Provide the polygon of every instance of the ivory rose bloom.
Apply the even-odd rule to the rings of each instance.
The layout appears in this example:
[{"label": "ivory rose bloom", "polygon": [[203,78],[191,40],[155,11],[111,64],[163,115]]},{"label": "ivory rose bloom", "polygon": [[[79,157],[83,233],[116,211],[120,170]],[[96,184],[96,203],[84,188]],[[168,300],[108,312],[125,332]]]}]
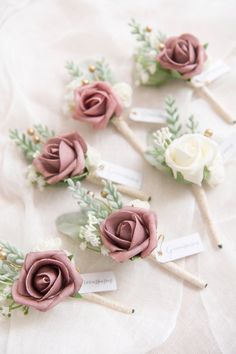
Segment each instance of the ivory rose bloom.
[{"label": "ivory rose bloom", "polygon": [[[177,178],[177,174],[179,171],[185,180],[196,184],[200,186],[203,180],[204,176],[204,166],[210,171],[209,181],[214,176],[214,172],[213,167],[217,162],[219,155],[218,147],[217,143],[210,139],[202,135],[198,134],[185,134],[179,138],[175,139],[168,147],[165,152],[165,162],[171,169],[175,178]],[[223,169],[222,160],[218,161]],[[218,182],[215,179],[214,183]]]},{"label": "ivory rose bloom", "polygon": [[33,160],[33,164],[35,168],[44,178],[48,184],[55,184],[62,180],[69,177],[78,176],[84,172],[85,164],[85,154],[87,150],[87,146],[83,138],[76,132],[74,133],[67,134],[60,136],[54,137],[48,140],[44,146],[43,152],[39,155]]},{"label": "ivory rose bloom", "polygon": [[118,117],[120,116],[123,110],[123,106],[121,100],[112,87],[109,83],[101,81],[97,81],[90,84],[83,85],[77,88],[74,93],[74,113],[73,118],[82,122],[90,123],[94,127],[99,129],[106,127],[110,119],[115,115]]},{"label": "ivory rose bloom", "polygon": [[109,255],[117,262],[123,262],[135,256],[139,255],[143,258],[147,257],[157,247],[157,222],[155,213],[146,209],[131,207],[125,207],[109,215],[102,223],[100,227],[101,237],[104,246],[110,251]]},{"label": "ivory rose bloom", "polygon": [[206,52],[204,48],[196,37],[190,34],[184,34],[178,37],[171,37],[164,43],[165,45],[162,51],[158,54],[157,59],[161,66],[166,69],[175,70],[181,74],[184,79],[188,79],[202,72],[204,64],[207,58]]},{"label": "ivory rose bloom", "polygon": [[47,311],[69,296],[73,296],[78,292],[82,285],[83,280],[81,276],[77,271],[75,266],[69,259],[64,251],[57,250],[55,251],[33,252],[26,255],[23,267],[21,271],[19,279],[13,284],[12,293],[13,298],[16,303],[32,307],[40,311]]}]

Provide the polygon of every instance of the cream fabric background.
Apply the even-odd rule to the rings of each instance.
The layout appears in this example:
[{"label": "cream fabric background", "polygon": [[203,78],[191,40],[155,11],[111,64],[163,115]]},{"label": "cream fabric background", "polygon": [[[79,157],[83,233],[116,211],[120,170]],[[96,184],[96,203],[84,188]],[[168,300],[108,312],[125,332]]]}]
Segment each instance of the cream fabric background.
[{"label": "cream fabric background", "polygon": [[[64,67],[65,61],[104,56],[110,61],[118,79],[131,81],[133,41],[127,23],[132,16],[141,22],[153,25],[170,34],[192,33],[210,44],[208,52],[212,58],[227,57],[226,61],[233,67],[231,73],[216,81],[211,88],[231,111],[236,111],[235,88],[236,69],[235,64],[235,38],[236,8],[234,0],[188,0],[148,0],[136,2],[129,0],[110,1],[106,0],[0,0],[0,88],[1,92],[0,179],[1,205],[0,222],[1,237],[9,240],[26,251],[33,247],[39,239],[57,235],[53,220],[61,213],[76,209],[76,204],[65,190],[51,190],[46,193],[41,193],[27,186],[23,175],[25,166],[24,160],[8,137],[9,128],[25,129],[34,123],[41,122],[60,132],[79,129],[89,142],[100,150],[105,158],[144,173],[143,189],[153,195],[153,207],[159,215],[159,229],[170,238],[180,237],[197,230],[201,233],[207,252],[178,262],[190,271],[198,273],[210,283],[205,291],[197,291],[177,280],[148,261],[130,262],[119,265],[91,253],[80,253],[74,244],[63,239],[67,248],[76,252],[78,263],[82,272],[113,269],[117,275],[119,291],[105,295],[120,300],[136,307],[136,313],[131,317],[123,315],[84,301],[68,300],[47,313],[30,312],[27,317],[17,314],[9,321],[1,320],[0,352],[4,354],[54,353],[105,354],[157,354],[236,354],[236,253],[235,230],[236,223],[235,198],[236,160],[226,164],[226,182],[213,190],[207,189],[210,204],[221,231],[225,249],[218,251],[213,249],[206,234],[192,195],[186,187],[179,186],[144,164],[142,160],[112,127],[98,133],[61,115],[61,102],[67,77]],[[140,88],[134,91],[134,105],[156,107],[162,106],[165,95],[170,93],[176,96],[184,118],[193,112],[203,128],[212,127],[219,139],[236,132],[236,127],[227,125],[211,111],[207,103],[197,97],[184,85],[171,83],[160,89]],[[155,127],[129,123],[142,140],[146,133]]]}]

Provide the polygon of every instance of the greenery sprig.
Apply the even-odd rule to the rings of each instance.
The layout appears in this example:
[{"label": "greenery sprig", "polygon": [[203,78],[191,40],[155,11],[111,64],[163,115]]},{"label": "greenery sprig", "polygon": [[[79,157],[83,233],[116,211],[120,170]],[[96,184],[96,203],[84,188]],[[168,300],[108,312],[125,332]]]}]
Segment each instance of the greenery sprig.
[{"label": "greenery sprig", "polygon": [[15,247],[11,246],[8,242],[1,240],[0,243],[0,258],[1,256],[0,265],[0,313],[6,317],[10,317],[13,310],[17,309],[21,309],[25,315],[28,313],[28,307],[26,306],[15,303],[12,297],[11,290],[13,283],[18,279],[20,271],[24,262],[24,254]]},{"label": "greenery sprig", "polygon": [[179,122],[180,117],[178,112],[178,108],[176,107],[176,103],[174,98],[172,96],[168,96],[165,101],[165,109],[167,116],[167,125],[174,139],[180,136],[181,134],[182,125]]},{"label": "greenery sprig", "polygon": [[21,133],[16,129],[10,131],[9,137],[14,141],[15,141],[16,145],[19,146],[26,158],[31,163],[37,153],[40,151],[40,146],[38,143],[34,143],[33,140],[24,133]]}]

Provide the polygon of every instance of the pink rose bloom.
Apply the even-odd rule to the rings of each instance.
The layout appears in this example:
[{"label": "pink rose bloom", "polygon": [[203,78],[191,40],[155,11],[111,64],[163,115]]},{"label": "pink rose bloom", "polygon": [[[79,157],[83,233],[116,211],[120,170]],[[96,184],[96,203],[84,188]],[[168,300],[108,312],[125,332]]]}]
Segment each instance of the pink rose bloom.
[{"label": "pink rose bloom", "polygon": [[114,115],[118,117],[121,115],[123,108],[122,104],[119,98],[115,93],[109,83],[101,81],[98,81],[93,83],[81,86],[75,90],[75,109],[74,113],[73,118],[82,122],[90,123],[96,128],[100,129],[106,127],[109,121]]},{"label": "pink rose bloom", "polygon": [[157,60],[163,68],[168,69],[175,70],[181,74],[184,79],[188,79],[202,72],[204,64],[207,58],[206,52],[204,48],[196,37],[190,34],[184,34],[178,37],[170,37],[165,43],[165,48],[161,51],[157,57]]},{"label": "pink rose bloom", "polygon": [[87,150],[87,146],[83,138],[76,132],[74,133],[67,134],[49,139],[44,146],[42,153],[33,160],[33,164],[38,172],[42,174],[48,184],[55,184],[62,180],[69,177],[78,176],[82,174],[84,170],[85,166],[85,154]]},{"label": "pink rose bloom", "polygon": [[110,251],[109,255],[117,262],[123,262],[135,256],[139,255],[143,258],[149,256],[152,251],[157,247],[157,222],[155,213],[144,209],[133,207],[126,207],[114,212],[107,217],[102,223],[100,227],[101,237],[104,246]]},{"label": "pink rose bloom", "polygon": [[82,285],[83,280],[81,276],[77,271],[74,264],[69,259],[64,251],[46,251],[44,252],[34,252],[27,254],[18,280],[13,284],[12,293],[13,298],[16,303],[35,308],[40,311],[47,311],[69,296],[73,296],[78,292]]}]

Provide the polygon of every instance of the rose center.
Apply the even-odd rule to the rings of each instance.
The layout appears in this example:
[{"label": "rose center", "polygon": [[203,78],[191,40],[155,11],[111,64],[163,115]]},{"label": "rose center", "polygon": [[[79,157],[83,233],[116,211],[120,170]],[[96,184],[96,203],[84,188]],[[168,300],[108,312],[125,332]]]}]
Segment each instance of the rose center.
[{"label": "rose center", "polygon": [[133,234],[135,227],[135,222],[133,221],[124,221],[120,223],[117,230],[117,233],[121,239],[129,241],[133,240],[132,239]]},{"label": "rose center", "polygon": [[53,285],[55,282],[58,276],[58,270],[56,267],[42,266],[44,267],[39,268],[34,278],[34,286],[37,291],[41,293],[47,292]]}]

